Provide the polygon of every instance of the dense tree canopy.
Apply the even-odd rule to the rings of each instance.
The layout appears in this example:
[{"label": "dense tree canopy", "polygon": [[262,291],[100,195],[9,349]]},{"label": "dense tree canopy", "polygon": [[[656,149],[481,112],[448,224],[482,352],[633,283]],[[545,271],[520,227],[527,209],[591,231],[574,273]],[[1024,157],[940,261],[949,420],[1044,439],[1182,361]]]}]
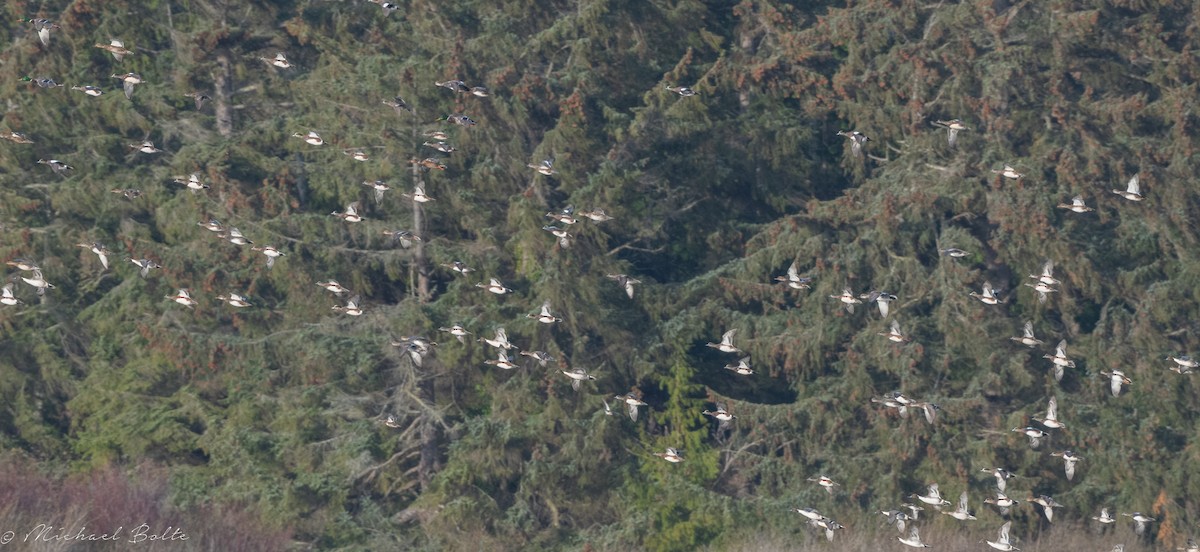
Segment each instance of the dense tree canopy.
[{"label": "dense tree canopy", "polygon": [[[17,496],[20,482],[141,480],[168,509],[206,505],[205,528],[238,511],[270,535],[232,533],[216,547],[372,550],[639,549],[778,549],[798,542],[851,550],[900,546],[874,515],[937,482],[948,499],[967,490],[978,521],[961,523],[927,510],[921,536],[933,544],[992,538],[1004,518],[981,502],[996,491],[987,469],[1002,466],[1020,475],[1009,484],[1012,498],[1049,494],[1064,506],[1050,526],[1026,503],[1013,511],[1013,535],[1059,546],[1102,508],[1156,517],[1141,545],[1126,524],[1086,546],[1175,549],[1196,530],[1200,509],[1200,404],[1193,375],[1174,373],[1170,356],[1200,355],[1200,264],[1193,175],[1197,172],[1196,7],[1191,3],[1145,0],[738,2],[584,0],[395,2],[396,10],[365,2],[83,1],[8,5],[1,24],[12,38],[0,54],[1,133],[23,133],[33,143],[0,142],[0,256],[33,260],[54,287],[37,296],[25,269],[7,267],[17,305],[0,307],[0,446],[4,451],[0,496]],[[894,391],[941,406],[935,424],[870,401]],[[1038,450],[1012,428],[1036,426],[1052,396],[1066,428],[1053,430]],[[896,294],[885,319],[871,303],[849,312],[834,298],[844,290]],[[792,508],[813,507],[848,526],[828,544]],[[285,255],[274,261],[199,226],[211,219]],[[742,357],[705,347],[731,329],[754,374],[722,369]],[[496,329],[506,329],[517,369],[490,366]],[[1042,303],[1033,287],[1047,260],[1060,282]],[[1073,365],[1056,382],[1048,356],[1062,339]],[[1054,453],[1069,449],[1084,457],[1071,481]],[[407,335],[437,342],[416,366]],[[794,263],[811,290],[774,282]],[[702,413],[720,402],[737,418],[725,425]],[[488,89],[486,97],[434,84],[453,80]],[[1000,305],[975,300],[985,281],[999,289]],[[1133,380],[1117,397],[1108,389],[1113,369]],[[1136,175],[1145,201],[1115,195]],[[1013,343],[1027,320],[1043,345]],[[166,298],[181,287],[199,303],[191,310]],[[498,296],[476,287],[492,277],[514,291]],[[626,416],[625,394],[645,401],[636,422]],[[1077,196],[1095,211],[1079,213],[1055,207]],[[963,120],[954,145],[936,121]],[[315,284],[332,278],[353,292],[336,296]],[[546,302],[560,322],[545,325],[532,318]],[[823,474],[840,483],[831,494],[806,479]],[[195,191],[172,180],[194,174],[210,188]],[[119,60],[103,48],[113,38],[133,52]],[[332,216],[357,201],[363,222]],[[252,306],[238,309],[216,297],[244,294]],[[403,230],[422,238],[406,246],[384,233]],[[108,246],[107,269],[89,248],[94,241]],[[838,130],[865,133],[861,153]],[[127,100],[119,75],[141,75]],[[656,459],[668,446],[680,450],[681,464]],[[632,298],[610,275],[637,279]],[[362,316],[336,311],[359,295]],[[572,368],[596,377],[572,390]],[[160,263],[143,278],[131,259]],[[456,324],[472,332],[460,341],[442,330]],[[883,338],[895,320],[908,341]],[[582,215],[596,208],[614,217],[598,223]],[[542,227],[568,230],[568,247]],[[548,352],[544,366],[517,350]],[[570,205],[577,223],[552,220]],[[411,201],[417,184],[435,201]],[[72,165],[60,173],[39,159]],[[553,175],[533,169],[550,158]],[[377,199],[372,181],[391,187]],[[145,140],[163,152],[136,151]]]}]

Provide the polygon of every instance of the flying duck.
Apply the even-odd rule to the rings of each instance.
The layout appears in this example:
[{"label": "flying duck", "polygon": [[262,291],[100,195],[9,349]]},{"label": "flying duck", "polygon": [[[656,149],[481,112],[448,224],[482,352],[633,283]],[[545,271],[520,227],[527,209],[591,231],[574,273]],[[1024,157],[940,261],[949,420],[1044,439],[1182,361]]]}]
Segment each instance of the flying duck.
[{"label": "flying duck", "polygon": [[1056,381],[1061,381],[1065,368],[1075,368],[1075,362],[1066,357],[1066,339],[1062,339],[1056,347],[1054,355],[1044,355],[1043,358],[1051,360],[1054,367],[1054,374]]},{"label": "flying duck", "polygon": [[1032,347],[1042,344],[1043,342],[1035,337],[1033,329],[1032,321],[1026,321],[1023,330],[1023,335],[1019,337],[1010,337],[1010,340],[1012,340],[1027,346]]},{"label": "flying duck", "polygon": [[973,292],[969,293],[973,297],[975,297],[985,304],[992,305],[1004,303],[1004,301],[998,297],[995,290],[990,282],[985,282],[982,287],[982,294]]},{"label": "flying duck", "polygon": [[152,260],[147,258],[140,259],[128,258],[129,261],[139,268],[139,273],[142,278],[146,278],[151,270],[161,268],[163,267]]},{"label": "flying duck", "polygon": [[24,303],[20,299],[16,298],[14,292],[14,282],[6,283],[0,291],[0,304],[12,306],[18,305]]},{"label": "flying duck", "polygon": [[108,258],[109,250],[102,244],[98,242],[92,242],[90,243],[78,243],[77,246],[89,250],[97,256],[104,270],[108,268]]},{"label": "flying duck", "polygon": [[517,348],[509,342],[506,331],[502,326],[495,329],[495,336],[493,339],[489,339],[481,337],[477,340],[499,349],[508,350]]},{"label": "flying duck", "polygon": [[740,375],[751,375],[754,373],[750,365],[750,357],[746,356],[741,358],[736,364],[727,364],[724,368],[735,372]]},{"label": "flying duck", "polygon": [[465,336],[471,335],[471,332],[467,331],[461,324],[455,324],[449,327],[440,327],[439,331],[447,332],[456,337],[460,343],[466,344]]},{"label": "flying duck", "polygon": [[70,90],[78,90],[90,96],[95,97],[101,96],[105,92],[101,88],[94,86],[88,85],[83,86],[72,86]]},{"label": "flying duck", "polygon": [[93,46],[107,51],[112,54],[116,61],[120,62],[127,55],[135,53],[125,47],[122,41],[115,39],[110,39],[109,44],[97,43]]},{"label": "flying duck", "polygon": [[578,392],[583,381],[592,380],[596,380],[596,376],[589,375],[585,369],[581,367],[568,370],[561,370],[562,373],[572,380],[571,383],[572,389]]},{"label": "flying duck", "polygon": [[697,95],[697,94],[692,88],[684,86],[671,86],[669,85],[665,87],[666,90],[677,93],[682,97],[689,97]]},{"label": "flying duck", "polygon": [[854,313],[854,304],[860,304],[862,301],[857,298],[849,288],[844,288],[842,293],[838,295],[830,295],[830,298],[838,299],[845,307],[848,313]]},{"label": "flying duck", "polygon": [[345,306],[338,305],[332,306],[330,310],[352,316],[361,316],[364,312],[364,311],[360,304],[362,299],[359,295],[355,295],[347,301]]},{"label": "flying duck", "polygon": [[1131,201],[1142,201],[1144,198],[1140,191],[1139,175],[1135,175],[1128,181],[1126,190],[1112,190],[1113,193]]},{"label": "flying duck", "polygon": [[919,527],[913,526],[910,530],[909,536],[907,538],[901,537],[897,537],[900,543],[904,544],[907,546],[918,548],[927,548],[932,547],[928,544],[926,544],[921,541],[919,533]]},{"label": "flying duck", "polygon": [[663,459],[671,463],[679,463],[684,461],[684,459],[675,448],[668,447],[665,452],[655,452],[654,455]]},{"label": "flying duck", "polygon": [[518,365],[512,362],[503,349],[497,352],[499,358],[484,360],[485,364],[493,365],[506,370],[510,370],[518,367]]},{"label": "flying duck", "polygon": [[533,313],[527,314],[527,318],[534,319],[541,323],[548,324],[558,323],[563,320],[559,317],[554,316],[551,312],[550,301],[547,301],[541,306],[540,313]]},{"label": "flying duck", "polygon": [[252,306],[247,297],[241,295],[236,293],[230,293],[227,295],[217,295],[216,299],[220,301],[225,302],[234,307],[241,308]]},{"label": "flying duck", "polygon": [[244,236],[238,228],[234,227],[229,227],[228,231],[219,233],[218,238],[225,239],[236,245],[252,245],[253,243]]},{"label": "flying duck", "polygon": [[496,278],[491,278],[488,284],[481,283],[477,283],[476,286],[494,294],[501,295],[508,293],[512,293],[514,290],[506,287]]},{"label": "flying duck", "polygon": [[267,258],[266,265],[268,269],[272,268],[277,258],[287,255],[273,246],[268,245],[266,246],[255,246],[251,247],[252,250],[260,252]]},{"label": "flying duck", "polygon": [[32,24],[38,35],[40,41],[43,46],[48,46],[50,39],[50,31],[60,29],[60,26],[47,19],[41,18],[26,18],[19,21]]},{"label": "flying duck", "polygon": [[1023,178],[1024,174],[1017,172],[1012,166],[1008,165],[1004,165],[1003,169],[992,169],[991,172],[1000,175],[1005,178],[1012,179],[1018,179]]},{"label": "flying duck", "polygon": [[47,281],[44,277],[40,269],[34,268],[31,272],[30,277],[20,276],[21,279],[36,289],[37,295],[41,296],[45,295],[47,289],[52,289],[56,287]]},{"label": "flying duck", "polygon": [[1052,396],[1048,402],[1045,418],[1032,418],[1044,426],[1053,429],[1061,429],[1066,427],[1066,425],[1057,419],[1057,410],[1058,406],[1056,397]]},{"label": "flying duck", "polygon": [[613,219],[614,217],[607,215],[604,209],[599,208],[589,211],[582,211],[578,214],[595,222],[605,222]]},{"label": "flying duck", "polygon": [[358,201],[348,204],[344,211],[339,212],[337,211],[331,213],[331,216],[335,216],[347,222],[353,223],[360,222],[365,219],[358,212],[360,205]]},{"label": "flying duck", "polygon": [[209,185],[201,181],[200,175],[196,173],[191,173],[188,177],[178,176],[174,177],[173,182],[184,186],[193,192],[211,188]]},{"label": "flying duck", "polygon": [[421,238],[412,232],[407,230],[384,230],[383,234],[390,237],[393,243],[399,243],[402,248],[408,249],[416,242],[422,242]]},{"label": "flying duck", "polygon": [[934,122],[935,125],[947,129],[947,133],[948,145],[953,148],[956,144],[958,133],[965,130],[971,130],[960,119],[952,119],[950,120],[938,120]]},{"label": "flying duck", "polygon": [[122,81],[124,93],[127,99],[131,100],[135,85],[140,84],[144,82],[140,75],[136,73],[130,72],[122,75],[113,74],[110,78],[115,78]]},{"label": "flying duck", "polygon": [[1039,447],[1041,443],[1041,439],[1048,435],[1045,431],[1031,426],[1029,426],[1022,428],[1013,428],[1012,432],[1022,433],[1029,438],[1029,443],[1031,448],[1035,449]]},{"label": "flying duck", "polygon": [[732,344],[733,337],[737,330],[735,329],[730,329],[722,335],[720,343],[714,343],[710,342],[705,345],[723,352],[730,353],[739,353],[744,352]]},{"label": "flying duck", "polygon": [[861,156],[862,154],[863,145],[871,139],[866,135],[856,130],[851,131],[839,130],[836,135],[845,137],[851,141],[852,153],[857,156]]},{"label": "flying duck", "polygon": [[552,176],[558,173],[553,167],[554,161],[553,157],[544,160],[537,164],[530,163],[526,166],[535,170],[539,173],[546,176]]},{"label": "flying duck", "polygon": [[335,280],[330,280],[318,282],[315,284],[339,296],[350,291],[350,290]]},{"label": "flying duck", "polygon": [[189,290],[185,288],[179,288],[176,294],[164,297],[191,309],[198,303],[191,297]]},{"label": "flying duck", "polygon": [[272,58],[259,57],[259,59],[272,66],[277,68],[288,69],[294,67],[287,59],[284,53],[278,53]]},{"label": "flying duck", "polygon": [[789,266],[786,276],[775,276],[774,281],[785,283],[789,288],[798,290],[805,289],[810,289],[811,277],[801,277],[799,274],[797,261],[795,261]]},{"label": "flying duck", "polygon": [[948,515],[960,521],[974,520],[977,518],[970,513],[968,506],[968,492],[964,490],[961,494],[955,511],[951,512],[942,512],[943,514]]},{"label": "flying duck", "polygon": [[1120,370],[1113,369],[1112,371],[1101,371],[1100,374],[1110,379],[1110,389],[1113,396],[1118,397],[1122,389],[1122,385],[1131,385],[1132,381]]},{"label": "flying duck", "polygon": [[1072,202],[1069,204],[1065,204],[1061,203],[1056,206],[1059,208],[1066,209],[1078,213],[1084,213],[1094,211],[1094,209],[1086,205],[1082,196],[1077,195],[1072,198]]},{"label": "flying duck", "polygon": [[631,299],[634,297],[634,285],[642,283],[641,281],[630,277],[624,274],[607,274],[606,277],[615,281],[622,288],[623,288],[627,296]]},{"label": "flying duck", "polygon": [[628,406],[628,415],[632,421],[636,422],[638,418],[638,407],[643,406],[647,406],[647,403],[643,402],[632,393],[621,395],[617,395],[613,398],[617,400],[622,401]]},{"label": "flying duck", "polygon": [[454,261],[451,263],[444,263],[440,265],[460,274],[465,275],[476,270],[459,261]]},{"label": "flying duck", "polygon": [[160,152],[164,151],[154,146],[153,141],[144,141],[139,144],[130,144],[129,147],[133,149],[142,153],[151,154]]},{"label": "flying duck", "polygon": [[1070,450],[1065,450],[1051,453],[1051,456],[1060,457],[1064,460],[1065,474],[1069,482],[1074,479],[1076,464],[1083,459],[1082,457]]},{"label": "flying duck", "polygon": [[316,131],[310,131],[306,134],[294,133],[292,137],[301,139],[310,145],[319,146],[325,144],[323,139]]},{"label": "flying duck", "polygon": [[1008,521],[1000,527],[998,534],[997,541],[985,541],[990,547],[1005,552],[1020,550],[1013,545],[1009,535],[1012,521]]}]

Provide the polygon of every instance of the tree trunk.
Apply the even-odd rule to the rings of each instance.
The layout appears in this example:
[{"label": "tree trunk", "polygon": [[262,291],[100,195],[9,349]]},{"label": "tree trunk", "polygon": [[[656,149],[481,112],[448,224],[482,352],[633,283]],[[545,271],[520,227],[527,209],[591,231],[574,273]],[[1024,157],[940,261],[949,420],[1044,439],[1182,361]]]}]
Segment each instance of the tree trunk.
[{"label": "tree trunk", "polygon": [[232,81],[233,77],[231,60],[227,52],[223,51],[216,55],[217,70],[214,75],[214,88],[213,101],[215,112],[217,131],[224,137],[230,137],[233,133]]}]

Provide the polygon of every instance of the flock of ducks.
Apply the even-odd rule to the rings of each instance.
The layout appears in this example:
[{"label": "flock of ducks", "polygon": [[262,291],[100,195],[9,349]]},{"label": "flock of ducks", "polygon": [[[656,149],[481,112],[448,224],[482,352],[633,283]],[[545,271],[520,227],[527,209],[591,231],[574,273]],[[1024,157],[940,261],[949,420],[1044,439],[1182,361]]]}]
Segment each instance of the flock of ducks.
[{"label": "flock of ducks", "polygon": [[[941,509],[952,504],[943,498],[936,482],[897,509],[878,512],[902,534],[896,540],[909,547],[930,548],[915,523],[926,506],[962,522],[978,520],[969,507],[969,493],[963,490],[953,511]],[[527,357],[543,367],[559,360],[542,350],[521,350],[510,342],[505,328],[497,327],[492,338],[479,337],[476,341],[495,349],[496,358],[484,362],[504,370],[518,369],[517,357]],[[19,257],[5,262],[19,271],[2,289],[0,304],[14,306],[22,304],[14,284],[22,280],[41,297],[54,288],[35,261]],[[570,206],[545,214],[552,224],[543,226],[561,248],[570,248],[574,236],[569,229],[583,218],[598,224],[614,219],[601,208],[578,213]],[[265,256],[267,269],[287,254],[272,245],[256,245],[238,229],[211,219],[196,224],[235,246],[247,246]],[[1011,429],[1027,438],[1031,448],[1037,449],[1051,432],[1067,427],[1059,418],[1057,397],[1050,396],[1043,416],[1032,418],[1040,425]],[[929,424],[935,423],[941,406],[894,392],[870,400],[903,416],[914,410],[922,413]],[[860,295],[847,288],[840,294],[829,296],[852,314],[856,305],[874,303],[882,318],[888,318],[897,296],[877,289]],[[734,342],[737,330],[731,329],[707,346],[723,353],[744,355],[724,368],[744,377],[754,375],[749,358]],[[1005,494],[1007,482],[1014,475],[1002,467],[982,469],[996,478],[996,496],[983,499],[1005,517],[1021,502]],[[364,314],[362,298],[332,278],[315,284],[339,297],[351,296],[331,310],[350,317]],[[425,336],[405,336],[393,341],[418,368],[438,344]],[[1054,263],[1047,260],[1039,274],[1029,275],[1033,282],[1023,284],[1034,290],[1042,303],[1063,284],[1053,276]],[[794,509],[831,540],[842,525],[812,508]],[[1047,358],[1056,381],[1062,381],[1065,369],[1074,367],[1064,338]],[[793,290],[809,290],[813,278],[802,275],[795,261],[784,274],[773,279]],[[434,82],[435,86],[480,98],[490,97],[489,89],[454,79]],[[1011,534],[1012,520],[1000,524],[995,539],[982,542],[1001,552],[1019,550]],[[625,405],[630,420],[638,421],[639,410],[649,406],[636,391],[614,396],[616,403]],[[597,378],[581,367],[569,368],[562,361],[557,365],[574,390]],[[1071,482],[1083,457],[1069,449],[1050,453],[1063,461],[1065,478]],[[51,33],[61,27],[41,18],[23,20],[34,28],[43,47],[50,45]],[[1054,509],[1064,507],[1048,495],[1026,497],[1025,502],[1040,507],[1047,522],[1053,522]],[[455,151],[445,130],[434,130],[423,146],[448,154]],[[716,402],[714,409],[702,411],[723,429],[737,419],[723,402]],[[837,132],[849,141],[852,156],[862,156],[870,138],[858,130]],[[990,282],[983,282],[980,292],[969,293],[985,305],[997,305],[1006,302]],[[562,321],[548,301],[526,317],[548,326]],[[946,130],[949,146],[956,146],[959,132],[971,130],[961,120],[935,121],[934,125]],[[104,270],[109,269],[110,249],[98,242],[83,241],[76,245],[94,254]],[[1112,189],[1114,195],[1133,202],[1143,201],[1138,175],[1131,177],[1124,190]],[[423,240],[415,231],[388,230],[383,233],[406,249]],[[1133,381],[1116,369],[1101,372],[1108,380],[1114,398]],[[350,224],[364,221],[359,202],[354,202],[330,215]],[[174,178],[174,182],[198,194],[210,188],[197,173]],[[606,274],[632,300],[640,280],[625,274]],[[144,82],[139,74],[130,72],[111,76],[121,82],[125,98],[132,98],[136,85]],[[111,53],[117,62],[134,52],[115,39],[94,46]],[[1137,535],[1143,535],[1156,519],[1140,512],[1120,514],[1131,519]],[[1042,345],[1028,320],[1021,334],[1010,339],[1029,348]],[[252,307],[248,297],[231,291],[214,298],[238,309]],[[513,293],[498,277],[474,285],[495,296]],[[148,258],[126,258],[143,278],[162,266]],[[418,182],[410,193],[401,194],[418,206],[436,201]],[[1187,356],[1169,357],[1177,373],[1190,374],[1200,363]],[[190,309],[199,304],[187,287],[165,298]],[[283,53],[258,59],[273,68],[285,70],[296,68]],[[558,173],[551,158],[527,165],[537,174],[551,178]],[[897,320],[892,320],[889,331],[878,334],[897,344],[909,341]],[[74,167],[58,159],[41,159],[37,161],[64,178]],[[1056,207],[1080,214],[1093,211],[1079,195]],[[473,333],[460,324],[438,328],[464,344]],[[378,203],[392,187],[383,181],[363,182]],[[468,129],[478,123],[465,114],[451,114],[440,121]],[[25,77],[20,80],[42,88],[58,88],[66,86],[46,77]],[[437,158],[412,159],[413,165],[429,171],[447,169]],[[292,135],[314,147],[324,146],[325,141],[315,130]],[[839,484],[824,474],[809,478],[832,496]],[[674,464],[686,461],[678,449],[668,448],[653,455]],[[132,150],[149,155],[163,152],[148,140],[129,145]],[[401,97],[382,101],[399,113],[416,113]],[[1025,175],[1008,165],[991,171],[1005,179],[1021,179]],[[939,248],[939,254],[956,260],[971,255],[958,247]],[[442,266],[462,276],[475,271],[459,260]],[[22,133],[9,131],[0,136],[19,145],[34,143]],[[1117,522],[1106,507],[1093,519],[1103,527]],[[684,98],[698,95],[692,88],[667,85],[666,89]],[[70,87],[93,97],[106,92],[92,84]],[[210,97],[201,92],[187,93],[199,110]],[[344,152],[359,162],[370,160],[365,150],[355,149]],[[111,191],[132,200],[141,194],[138,189],[115,189]],[[379,0],[368,0],[381,6],[386,15],[397,9],[395,4]],[[1191,539],[1180,551],[1200,552],[1200,547]],[[390,427],[400,427],[392,414],[383,422]],[[605,413],[613,416],[613,407],[604,400]],[[1124,545],[1115,545],[1113,552],[1120,552]]]}]

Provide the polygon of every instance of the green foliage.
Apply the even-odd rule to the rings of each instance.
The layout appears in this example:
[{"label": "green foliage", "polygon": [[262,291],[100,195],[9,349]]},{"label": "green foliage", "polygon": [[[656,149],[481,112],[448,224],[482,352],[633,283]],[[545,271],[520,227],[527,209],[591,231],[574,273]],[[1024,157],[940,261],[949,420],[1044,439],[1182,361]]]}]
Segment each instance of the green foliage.
[{"label": "green foliage", "polygon": [[[22,131],[35,143],[0,143],[0,256],[35,260],[55,287],[41,298],[10,269],[19,306],[0,307],[0,445],[85,477],[121,466],[162,465],[174,505],[247,508],[289,537],[318,549],[778,549],[783,542],[818,543],[788,509],[813,506],[853,527],[936,480],[949,497],[968,488],[975,507],[992,484],[979,469],[1001,465],[1022,475],[1020,492],[1052,494],[1079,523],[1101,507],[1154,512],[1157,544],[1174,549],[1194,522],[1200,481],[1176,466],[1195,464],[1200,406],[1192,379],[1167,371],[1166,355],[1200,354],[1195,165],[1194,6],[1170,2],[927,3],[877,0],[842,2],[555,1],[406,3],[390,16],[370,2],[192,2],[74,2],[61,13],[11,3],[0,26],[13,38],[0,55],[0,91],[8,101],[0,131]],[[557,360],[504,371],[483,363],[497,352],[475,340],[503,327],[520,350],[544,350]],[[1032,423],[1053,395],[1068,426],[1037,452],[1010,429]],[[937,425],[875,405],[869,399],[894,390],[942,405]],[[213,218],[287,254],[268,270],[263,255],[196,226]],[[831,298],[845,290],[887,290],[899,296],[886,320],[868,303],[849,313]],[[756,373],[743,377],[721,367],[740,358],[703,346],[733,328]],[[337,314],[346,301],[314,285],[332,277],[363,297],[362,317]],[[1044,304],[1025,286],[1048,259],[1062,283]],[[1059,385],[1042,357],[1062,338],[1076,364]],[[568,205],[577,209],[567,249],[541,227]],[[418,368],[392,340],[420,335],[439,342]],[[1046,449],[1073,449],[1086,458],[1071,483]],[[813,282],[807,291],[771,282],[794,262]],[[1110,193],[1138,174],[1147,200],[1135,204]],[[22,18],[38,16],[60,24],[46,47]],[[1101,370],[1122,369],[1135,383],[1113,398]],[[987,281],[1002,291],[1006,303],[987,307],[969,296]],[[614,396],[632,392],[649,403],[635,424]],[[1021,513],[1013,535],[1060,543]],[[1045,345],[1028,349],[1009,340],[1028,319]],[[488,87],[487,99],[436,86],[447,78]],[[738,418],[725,428],[700,413],[719,401]],[[852,128],[871,136],[861,157],[836,132]],[[135,51],[121,62],[93,45],[113,38]],[[413,229],[424,241],[405,250],[382,232]],[[128,101],[114,75],[132,71],[145,78]],[[357,200],[366,220],[352,224],[328,215]],[[597,377],[575,391],[561,371],[577,366]],[[1054,207],[1077,194],[1097,211],[1078,215]],[[527,318],[546,301],[563,321],[549,326]],[[446,156],[423,144],[440,129],[457,150]],[[213,187],[195,193],[171,181],[193,172]],[[163,298],[187,287],[200,302],[193,311]],[[499,297],[474,286],[494,276],[516,291]],[[934,120],[963,119],[955,148]],[[403,195],[418,183],[437,201],[418,207]],[[164,266],[143,279],[128,259],[151,258]],[[842,483],[833,496],[805,480],[820,473]],[[880,336],[894,319],[912,341],[896,344]],[[241,310],[214,299],[231,290],[254,304]],[[61,177],[36,161],[52,157],[76,167]],[[457,323],[473,332],[462,343],[436,329]],[[638,278],[632,300],[606,275]],[[479,122],[469,129],[438,121],[460,112]],[[81,242],[110,248],[107,271]],[[50,77],[68,87],[42,89],[19,78]],[[377,179],[392,186],[379,202],[363,182]],[[296,67],[277,70],[263,61],[282,51]],[[678,448],[687,460],[671,465],[652,454]],[[166,151],[148,156],[128,147],[145,139]],[[596,224],[580,214],[598,207],[616,219]],[[993,173],[1007,163],[1026,175],[1012,181]],[[198,110],[186,93],[198,90],[214,98]],[[94,99],[69,87],[99,85],[106,93]],[[412,168],[425,157],[438,158],[446,170]],[[553,177],[526,167],[554,158]],[[399,94],[415,114],[382,105]],[[845,544],[871,550],[867,530]],[[456,260],[476,269],[465,276],[445,268]],[[323,147],[291,137],[319,131]],[[968,251],[960,260],[938,254],[948,246]],[[692,98],[665,90],[674,84],[696,89]],[[131,200],[110,190],[141,189]]]}]

